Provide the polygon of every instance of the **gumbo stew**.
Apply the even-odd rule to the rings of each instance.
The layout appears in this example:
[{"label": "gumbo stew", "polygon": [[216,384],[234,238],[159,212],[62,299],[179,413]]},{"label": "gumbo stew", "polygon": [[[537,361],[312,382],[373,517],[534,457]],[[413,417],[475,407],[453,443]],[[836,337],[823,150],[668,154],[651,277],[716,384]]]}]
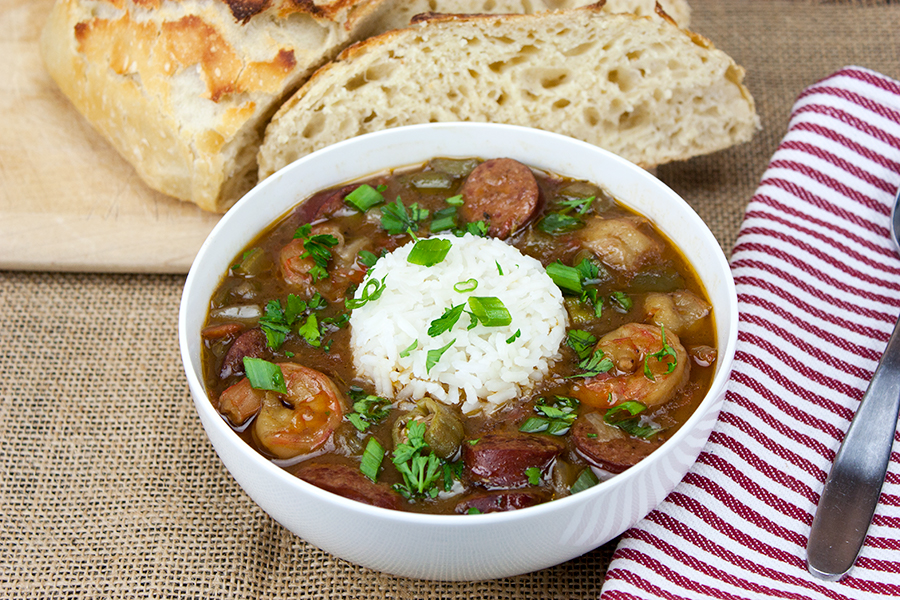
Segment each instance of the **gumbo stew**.
[{"label": "gumbo stew", "polygon": [[[672,436],[702,400],[713,378],[716,350],[711,306],[695,274],[677,249],[644,218],[626,209],[597,185],[544,173],[507,158],[486,160],[436,158],[421,167],[396,171],[314,194],[259,237],[236,258],[211,299],[208,320],[202,332],[205,384],[219,413],[243,439],[265,457],[296,476],[336,494],[380,507],[429,513],[468,514],[519,509],[576,493],[637,464]],[[464,368],[448,358],[465,336],[494,331],[493,344],[512,358],[487,360],[492,379],[503,382],[509,366],[540,342],[553,344],[524,380],[481,397],[479,382],[461,382],[455,395],[444,382],[401,386],[396,372],[377,377],[359,368],[368,343],[354,338],[364,311],[392,293],[388,259],[404,252],[401,263],[430,274],[451,261],[452,247],[471,253],[462,242],[496,244],[499,239],[522,259],[495,259],[489,246],[476,252],[492,266],[475,277],[464,273],[444,282],[445,290],[422,292],[422,300],[438,304],[437,312],[404,340],[388,335],[386,355],[424,381],[441,369],[448,376]],[[492,294],[489,280],[506,277],[525,263],[534,264],[548,287],[511,287],[528,305],[549,294],[560,307],[559,338],[532,339],[511,301]],[[394,298],[419,294],[415,287]]]}]

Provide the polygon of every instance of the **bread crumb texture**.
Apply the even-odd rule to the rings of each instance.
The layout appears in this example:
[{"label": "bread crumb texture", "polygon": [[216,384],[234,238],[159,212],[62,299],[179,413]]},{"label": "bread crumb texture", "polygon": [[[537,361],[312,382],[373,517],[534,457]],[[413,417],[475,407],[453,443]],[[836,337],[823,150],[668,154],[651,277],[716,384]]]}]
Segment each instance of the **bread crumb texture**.
[{"label": "bread crumb texture", "polygon": [[41,51],[49,73],[77,108],[137,170],[149,186],[177,198],[192,201],[207,210],[222,212],[256,182],[256,153],[265,124],[283,99],[297,88],[309,74],[348,43],[368,13],[380,0],[297,1],[293,0],[57,0],[41,38]]},{"label": "bread crumb texture", "polygon": [[389,32],[348,48],[335,61],[321,69],[280,109],[268,127],[259,157],[261,179],[313,150],[360,134],[409,124],[456,121],[502,122],[550,130],[590,142],[647,168],[712,152],[749,140],[760,125],[751,95],[742,83],[745,71],[703,37],[681,29],[664,19],[605,13],[590,7],[541,14],[435,18],[403,30]]}]

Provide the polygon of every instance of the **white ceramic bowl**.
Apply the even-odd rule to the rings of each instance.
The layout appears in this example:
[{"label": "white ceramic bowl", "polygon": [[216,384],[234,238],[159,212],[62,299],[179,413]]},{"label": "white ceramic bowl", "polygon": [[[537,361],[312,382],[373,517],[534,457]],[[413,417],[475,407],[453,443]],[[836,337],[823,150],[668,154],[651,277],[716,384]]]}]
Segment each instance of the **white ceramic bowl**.
[{"label": "white ceramic bowl", "polygon": [[[618,157],[583,142],[540,130],[495,124],[447,123],[398,128],[357,137],[306,156],[257,185],[221,219],[199,251],[187,279],[180,308],[179,337],[184,368],[197,411],[212,444],[237,482],[266,512],[295,534],[338,557],[373,569],[407,577],[440,580],[475,580],[505,577],[541,569],[569,560],[604,544],[636,523],[668,495],[696,460],[718,416],[734,356],[737,325],[736,293],[730,269],[717,241],[697,214],[675,193],[649,173]],[[679,246],[697,270],[713,302],[719,354],[712,389],[688,422],[656,452],[625,472],[581,493],[523,510],[479,515],[423,515],[389,510],[358,503],[316,488],[271,464],[237,436],[214,409],[202,383],[200,331],[206,318],[210,297],[234,258],[257,234],[314,192],[391,168],[422,163],[433,157],[510,157],[537,168],[599,184],[624,203],[649,218]]]}]

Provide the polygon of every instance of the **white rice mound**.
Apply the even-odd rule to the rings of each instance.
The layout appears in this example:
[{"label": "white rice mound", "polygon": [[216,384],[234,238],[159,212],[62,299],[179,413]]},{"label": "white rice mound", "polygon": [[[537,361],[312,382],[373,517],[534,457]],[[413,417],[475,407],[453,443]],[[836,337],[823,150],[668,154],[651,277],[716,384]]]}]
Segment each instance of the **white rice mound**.
[{"label": "white rice mound", "polygon": [[[560,357],[560,346],[566,334],[567,316],[561,292],[536,259],[523,255],[514,247],[500,240],[467,234],[463,237],[435,236],[452,241],[452,247],[443,261],[430,267],[408,263],[407,258],[414,245],[413,241],[379,259],[369,271],[369,277],[380,281],[384,278],[385,289],[379,298],[353,310],[350,318],[351,346],[358,375],[372,382],[379,396],[397,400],[417,400],[427,396],[451,405],[459,405],[464,413],[491,412],[516,397],[527,395]],[[447,309],[467,302],[470,296],[498,297],[509,311],[513,321],[508,326],[490,327],[480,324],[469,331],[470,318],[466,311],[449,331],[430,338],[427,332],[432,322],[442,316]],[[446,345],[455,340],[429,372],[426,367],[427,353]],[[475,279],[479,285],[472,291],[457,292],[453,285]],[[415,342],[418,346],[405,357],[399,356]],[[360,297],[365,286],[361,284],[355,295]],[[522,332],[514,341],[506,342],[518,331]]]}]

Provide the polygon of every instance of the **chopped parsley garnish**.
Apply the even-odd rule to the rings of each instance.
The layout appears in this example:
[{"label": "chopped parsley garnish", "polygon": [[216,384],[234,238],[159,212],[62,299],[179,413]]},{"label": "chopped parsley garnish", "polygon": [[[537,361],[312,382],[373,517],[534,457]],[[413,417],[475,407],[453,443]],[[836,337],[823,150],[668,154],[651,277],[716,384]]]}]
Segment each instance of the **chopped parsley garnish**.
[{"label": "chopped parsley garnish", "polygon": [[481,324],[491,327],[505,326],[510,324],[512,320],[511,316],[508,310],[500,299],[495,297],[473,297],[468,298],[468,304],[472,312]]},{"label": "chopped parsley garnish", "polygon": [[567,332],[567,337],[566,344],[574,350],[581,361],[592,354],[593,348],[597,341],[597,338],[589,332],[577,329],[572,329]]},{"label": "chopped parsley garnish", "polygon": [[402,358],[408,357],[412,351],[418,347],[418,340],[414,340],[407,348],[400,352],[399,356]]},{"label": "chopped parsley garnish", "polygon": [[592,377],[607,372],[613,368],[614,364],[612,360],[604,354],[602,350],[594,350],[591,355],[580,362],[578,366],[584,373],[570,376],[572,378],[585,378]]},{"label": "chopped parsley garnish", "polygon": [[656,424],[649,422],[643,423],[640,415],[646,410],[646,406],[641,403],[634,401],[626,401],[607,410],[604,415],[604,421],[608,424],[616,427],[635,437],[648,438],[659,432],[661,428]]},{"label": "chopped parsley garnish", "polygon": [[348,394],[353,403],[353,412],[346,414],[347,419],[353,424],[355,428],[362,432],[367,430],[369,426],[377,423],[389,416],[391,408],[391,402],[384,398],[374,395],[365,393],[361,388],[355,387],[351,387]]},{"label": "chopped parsley garnish", "polygon": [[344,198],[344,202],[362,213],[366,212],[367,210],[384,202],[384,198],[379,191],[367,184],[363,184],[351,192]]},{"label": "chopped parsley garnish", "polygon": [[404,233],[411,229],[416,231],[418,221],[424,220],[428,215],[428,211],[419,207],[418,203],[414,203],[408,212],[406,207],[399,196],[394,202],[388,204],[381,208],[382,217],[381,222],[382,227],[391,235],[396,235]]},{"label": "chopped parsley garnish", "polygon": [[536,467],[529,467],[524,471],[530,485],[535,486],[540,484],[541,476],[541,472],[540,468]]},{"label": "chopped parsley garnish", "polygon": [[443,475],[442,462],[432,451],[425,454],[429,448],[424,439],[426,425],[416,420],[409,420],[406,425],[407,441],[396,445],[393,454],[392,462],[403,477],[403,483],[394,484],[393,488],[407,498],[426,495],[434,498],[440,491],[436,484],[438,480]]},{"label": "chopped parsley garnish", "polygon": [[584,222],[576,217],[560,213],[550,213],[543,217],[537,225],[538,229],[552,235],[558,235],[576,230],[584,226]]},{"label": "chopped parsley garnish", "polygon": [[328,304],[319,294],[315,294],[310,300],[306,301],[293,294],[289,294],[283,306],[278,300],[270,300],[265,307],[265,314],[259,319],[258,324],[266,338],[267,346],[277,351],[284,342],[291,329],[308,310],[320,310]]},{"label": "chopped parsley garnish", "polygon": [[599,480],[590,468],[584,468],[581,472],[574,483],[570,488],[570,492],[573,494],[583,491],[598,484]]},{"label": "chopped parsley garnish", "polygon": [[667,343],[665,335],[665,328],[661,324],[662,349],[655,353],[646,355],[644,362],[644,375],[648,380],[656,381],[649,367],[649,358],[655,358],[660,362],[664,361],[667,356],[670,356],[674,359],[668,363],[668,367],[666,374],[672,373],[677,365],[677,356],[673,348]]},{"label": "chopped parsley garnish", "polygon": [[442,333],[448,331],[457,323],[465,308],[465,304],[461,304],[447,309],[446,308],[442,316],[432,321],[427,332],[430,337],[436,337]]},{"label": "chopped parsley garnish", "polygon": [[377,481],[378,472],[385,453],[384,449],[375,437],[370,437],[368,441],[361,460],[360,471],[374,482]]},{"label": "chopped parsley garnish", "polygon": [[412,264],[423,266],[430,267],[443,261],[452,246],[451,241],[447,239],[431,238],[417,241],[407,257],[407,261]]},{"label": "chopped parsley garnish", "polygon": [[285,394],[287,393],[286,385],[282,370],[278,365],[262,359],[245,356],[243,359],[244,370],[252,388],[256,389],[273,391]]},{"label": "chopped parsley garnish", "polygon": [[610,300],[618,312],[628,312],[633,306],[633,301],[625,292],[617,291],[610,294]]},{"label": "chopped parsley garnish", "polygon": [[569,198],[558,203],[565,208],[562,212],[566,212],[569,210],[574,209],[579,216],[585,215],[592,205],[595,198],[595,196],[591,196],[586,198]]},{"label": "chopped parsley garnish", "polygon": [[370,269],[377,261],[379,257],[373,253],[365,250],[361,250],[357,256],[357,261],[362,265]]},{"label": "chopped parsley garnish", "polygon": [[576,230],[584,226],[584,222],[580,218],[567,214],[573,209],[578,216],[584,216],[591,207],[594,197],[592,196],[587,198],[567,199],[560,202],[561,210],[549,213],[537,223],[537,228],[551,235],[558,235]]},{"label": "chopped parsley garnish", "polygon": [[311,235],[311,230],[312,226],[309,224],[305,224],[297,228],[293,237],[301,240],[305,251],[299,258],[312,258],[314,264],[309,273],[315,283],[324,279],[328,276],[326,268],[332,256],[330,248],[338,245],[339,241],[336,237],[330,234],[319,234]]},{"label": "chopped parsley garnish", "polygon": [[533,408],[540,416],[531,416],[519,427],[519,431],[527,433],[544,432],[559,436],[566,434],[569,430],[577,417],[577,411],[579,404],[577,399],[571,397],[556,395],[554,401],[547,405],[546,398],[540,398]]},{"label": "chopped parsley garnish", "polygon": [[579,374],[569,376],[568,378],[583,378],[592,377],[608,371],[613,368],[614,364],[610,358],[605,356],[603,351],[594,347],[598,339],[588,332],[572,328],[568,333],[566,342],[576,353],[580,360],[578,367],[584,372]]},{"label": "chopped parsley garnish", "polygon": [[469,233],[476,236],[481,237],[487,237],[489,229],[487,223],[482,220],[466,224],[465,233]]},{"label": "chopped parsley garnish", "polygon": [[301,326],[297,328],[297,333],[305,339],[311,346],[320,347],[322,342],[321,338],[322,336],[319,328],[318,321],[315,314],[310,314]]},{"label": "chopped parsley garnish", "polygon": [[387,274],[380,281],[374,278],[369,278],[364,285],[361,294],[360,298],[346,298],[345,303],[345,307],[351,310],[362,307],[369,302],[378,300],[381,296],[386,287],[385,281]]},{"label": "chopped parsley garnish", "polygon": [[426,373],[430,372],[430,369],[434,367],[440,360],[443,355],[456,341],[455,338],[441,348],[427,351],[426,366]]},{"label": "chopped parsley garnish", "polygon": [[470,507],[469,509],[468,507],[466,514],[472,515],[481,514],[483,513],[477,508],[475,507]]}]

